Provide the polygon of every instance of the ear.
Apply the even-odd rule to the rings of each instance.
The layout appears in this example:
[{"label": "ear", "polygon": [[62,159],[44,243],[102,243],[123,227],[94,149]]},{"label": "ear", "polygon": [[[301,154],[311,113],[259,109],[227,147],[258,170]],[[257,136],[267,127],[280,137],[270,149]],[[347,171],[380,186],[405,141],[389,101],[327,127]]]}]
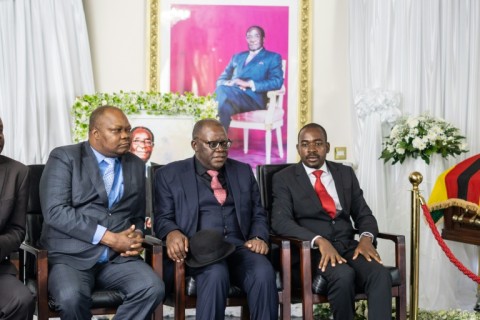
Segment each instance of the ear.
[{"label": "ear", "polygon": [[326,147],[326,153],[329,153],[330,149],[330,144],[331,143],[327,142]]},{"label": "ear", "polygon": [[191,146],[194,151],[197,152],[198,146],[197,142],[196,140],[192,140],[191,142]]},{"label": "ear", "polygon": [[91,133],[94,138],[94,139],[98,140],[100,135],[100,133],[97,128],[93,128],[91,131]]}]

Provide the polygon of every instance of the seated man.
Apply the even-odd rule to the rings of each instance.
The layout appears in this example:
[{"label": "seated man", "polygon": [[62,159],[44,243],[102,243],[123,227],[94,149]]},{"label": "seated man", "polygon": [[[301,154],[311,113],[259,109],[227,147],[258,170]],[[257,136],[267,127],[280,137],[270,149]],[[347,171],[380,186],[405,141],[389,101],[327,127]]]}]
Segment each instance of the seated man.
[{"label": "seated man", "polygon": [[102,106],[93,111],[90,117],[88,142],[56,148],[51,152],[40,182],[40,197],[44,219],[40,243],[48,250],[49,266],[48,289],[59,309],[62,319],[91,319],[91,291],[95,288],[121,291],[125,296],[124,302],[117,310],[116,319],[148,319],[156,307],[164,298],[164,286],[162,281],[141,258],[145,213],[145,166],[142,160],[129,152],[131,128],[127,118],[120,109],[110,106]]},{"label": "seated man", "polygon": [[173,276],[173,263],[182,261],[186,258],[190,245],[189,239],[200,230],[210,230],[220,233],[225,240],[235,246],[235,251],[227,257],[214,263],[198,267],[188,267],[186,272],[195,278],[197,287],[196,319],[209,320],[224,319],[227,295],[231,282],[242,289],[247,295],[251,319],[265,320],[278,318],[278,294],[275,281],[275,272],[266,255],[269,249],[267,244],[269,232],[266,214],[261,204],[260,195],[257,183],[249,165],[227,158],[231,142],[227,137],[226,131],[219,121],[211,119],[197,121],[193,129],[191,146],[195,152],[194,157],[166,165],[156,172],[154,194],[155,199],[154,218],[155,234],[160,238],[166,240],[166,250],[170,260],[165,264],[164,279],[171,280]]},{"label": "seated man", "polygon": [[[328,298],[336,320],[354,320],[354,300],[356,288],[366,292],[368,299],[368,319],[373,320],[391,319],[392,306],[391,287],[392,280],[388,269],[383,266],[380,257],[373,244],[378,233],[377,223],[364,198],[357,179],[351,167],[325,160],[330,149],[325,128],[312,122],[301,129],[298,136],[297,151],[301,159],[300,163],[287,167],[273,176],[272,230],[277,234],[311,241],[313,265],[319,267],[313,270],[312,278],[319,274],[326,278],[328,285]],[[360,233],[360,241],[354,240],[354,232],[352,221]],[[300,261],[291,261],[294,266]]]},{"label": "seated man", "polygon": [[232,115],[238,113],[262,109],[266,109],[267,97],[267,92],[271,90],[277,90],[281,88],[283,83],[283,78],[282,63],[280,54],[266,50],[264,46],[265,33],[262,27],[256,26],[252,26],[247,29],[246,38],[249,50],[238,53],[233,56],[223,72],[219,77],[216,83],[217,87],[215,92],[218,103],[218,113],[220,121],[228,133]]},{"label": "seated man", "polygon": [[[31,293],[16,276],[17,272],[16,268],[9,260],[10,254],[18,250],[25,236],[25,218],[27,207],[29,187],[28,168],[24,165],[7,157],[0,155],[0,289],[0,319],[19,319],[32,320],[35,308],[34,297]],[[2,152],[4,145],[3,123],[0,117],[0,153]]]}]

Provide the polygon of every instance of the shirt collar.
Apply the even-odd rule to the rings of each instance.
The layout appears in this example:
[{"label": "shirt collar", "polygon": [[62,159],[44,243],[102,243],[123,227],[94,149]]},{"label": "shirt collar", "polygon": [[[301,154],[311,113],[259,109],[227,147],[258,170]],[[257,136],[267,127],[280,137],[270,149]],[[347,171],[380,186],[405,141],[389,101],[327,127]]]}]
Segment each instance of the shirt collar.
[{"label": "shirt collar", "polygon": [[256,50],[252,51],[249,51],[250,54],[256,54],[254,55],[258,54],[262,49],[263,51],[263,47]]},{"label": "shirt collar", "polygon": [[[200,162],[195,156],[194,158],[195,166],[195,170],[197,174],[201,176],[205,174],[207,174],[208,176],[207,170]],[[221,176],[223,173],[224,167],[223,167],[218,170],[218,171]]]},{"label": "shirt collar", "polygon": [[325,161],[323,164],[319,169],[311,168],[307,166],[302,162],[302,164],[307,174],[308,175],[312,174],[314,171],[321,170],[326,173],[329,173],[328,167]]},{"label": "shirt collar", "polygon": [[[94,154],[98,164],[99,164],[107,158],[109,158],[110,157],[107,157],[102,154],[96,150],[91,146],[90,146]],[[118,158],[116,157],[114,158],[110,158],[111,159],[116,159],[114,160],[118,161]]]}]

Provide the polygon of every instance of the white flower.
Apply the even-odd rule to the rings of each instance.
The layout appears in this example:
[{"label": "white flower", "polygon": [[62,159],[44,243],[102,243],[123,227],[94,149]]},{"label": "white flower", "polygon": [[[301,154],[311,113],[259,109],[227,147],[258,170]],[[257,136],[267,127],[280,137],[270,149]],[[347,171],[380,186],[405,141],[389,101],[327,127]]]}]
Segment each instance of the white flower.
[{"label": "white flower", "polygon": [[420,156],[427,164],[432,154],[440,154],[444,157],[458,155],[467,151],[467,146],[458,128],[453,127],[451,124],[442,119],[437,119],[427,115],[422,115],[415,117],[404,117],[398,120],[391,130],[390,135],[384,140],[384,148],[380,157],[386,162],[392,158],[394,165],[397,161],[401,163],[408,157],[416,158]]},{"label": "white flower", "polygon": [[406,123],[410,128],[414,128],[418,126],[419,122],[419,119],[415,118],[410,118],[408,119],[407,119]]},{"label": "white flower", "polygon": [[419,150],[424,150],[426,148],[426,144],[427,144],[422,138],[416,137],[415,137],[412,142],[413,147]]}]

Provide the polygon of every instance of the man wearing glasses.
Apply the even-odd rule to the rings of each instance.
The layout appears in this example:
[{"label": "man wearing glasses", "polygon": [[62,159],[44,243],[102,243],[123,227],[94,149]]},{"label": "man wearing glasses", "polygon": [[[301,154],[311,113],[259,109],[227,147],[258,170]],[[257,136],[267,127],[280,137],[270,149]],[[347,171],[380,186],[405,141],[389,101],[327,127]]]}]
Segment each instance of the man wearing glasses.
[{"label": "man wearing glasses", "polygon": [[265,31],[259,26],[250,26],[246,32],[246,39],[249,50],[238,53],[233,56],[223,72],[219,77],[216,83],[217,87],[215,92],[218,103],[218,113],[220,121],[228,133],[231,120],[231,116],[237,113],[245,112],[262,109],[266,109],[267,97],[267,92],[271,90],[277,90],[281,88],[283,83],[282,58],[280,54],[264,49]]},{"label": "man wearing glasses", "polygon": [[213,118],[197,121],[193,129],[191,146],[195,153],[194,157],[169,164],[156,171],[154,194],[155,199],[154,224],[156,236],[166,241],[167,254],[170,259],[164,266],[164,278],[167,282],[167,291],[173,283],[168,283],[173,277],[173,264],[187,258],[190,245],[189,240],[198,230],[214,230],[221,234],[225,240],[235,246],[235,251],[226,258],[198,267],[187,267],[187,273],[195,278],[197,290],[196,319],[224,319],[227,295],[231,283],[241,288],[247,295],[251,319],[265,320],[277,319],[278,297],[275,281],[275,271],[266,256],[268,252],[268,233],[267,217],[261,203],[258,185],[249,165],[229,158],[228,153],[231,143],[222,124]]},{"label": "man wearing glasses", "polygon": [[146,127],[140,126],[134,127],[131,131],[131,137],[132,141],[130,149],[130,152],[136,155],[140,158],[146,163],[148,163],[153,151],[154,143],[154,136],[151,130]]},{"label": "man wearing glasses", "polygon": [[148,127],[138,126],[131,129],[131,141],[130,152],[137,156],[145,162],[146,170],[146,210],[145,227],[147,230],[151,230],[152,226],[151,218],[153,214],[152,197],[151,177],[150,170],[151,164],[150,160],[152,153],[154,145],[154,134]]}]

